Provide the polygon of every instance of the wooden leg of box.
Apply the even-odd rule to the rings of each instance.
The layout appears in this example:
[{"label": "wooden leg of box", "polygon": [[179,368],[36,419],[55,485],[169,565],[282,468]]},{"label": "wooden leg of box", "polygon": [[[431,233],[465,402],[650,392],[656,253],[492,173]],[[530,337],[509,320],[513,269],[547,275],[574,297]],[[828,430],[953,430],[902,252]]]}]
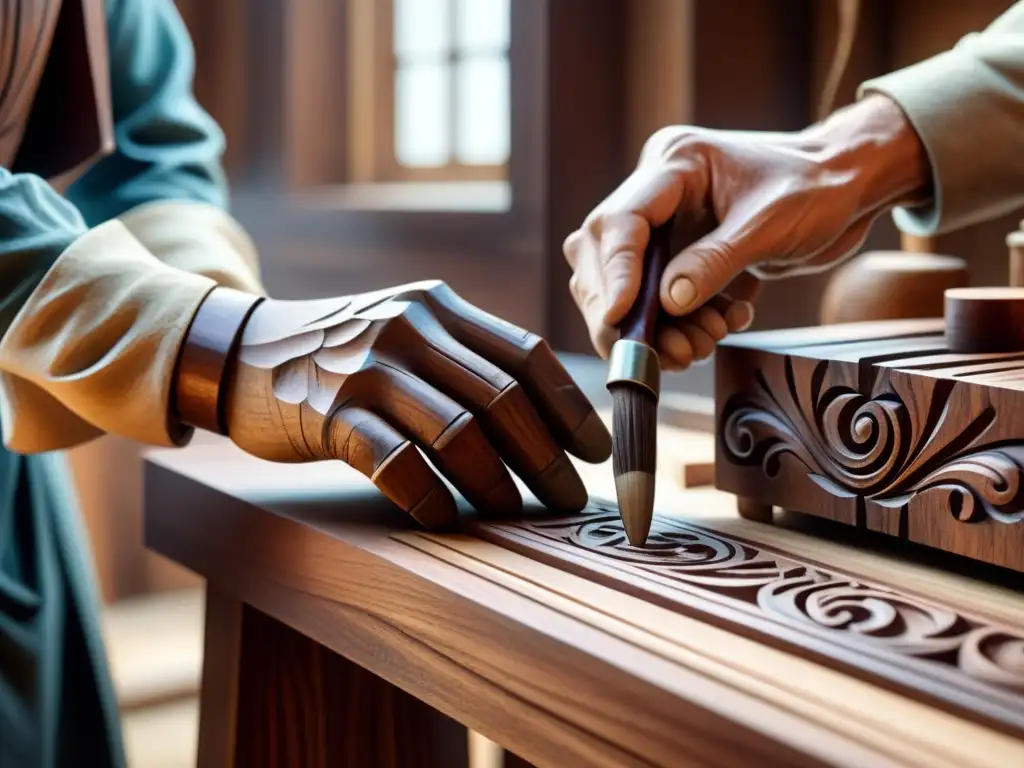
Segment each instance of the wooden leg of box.
[{"label": "wooden leg of box", "polygon": [[468,768],[468,731],[461,725],[384,680],[255,609],[211,591],[207,612],[207,636],[200,718],[199,767],[283,768],[287,766],[343,766],[347,768]]},{"label": "wooden leg of box", "polygon": [[209,585],[206,591],[204,655],[200,699],[200,719],[197,761],[198,768],[228,768],[235,765],[235,757],[239,671],[240,665],[243,607],[241,603]]},{"label": "wooden leg of box", "polygon": [[744,519],[762,523],[771,523],[773,519],[773,509],[772,505],[766,504],[744,496],[737,496],[737,510],[739,515]]}]

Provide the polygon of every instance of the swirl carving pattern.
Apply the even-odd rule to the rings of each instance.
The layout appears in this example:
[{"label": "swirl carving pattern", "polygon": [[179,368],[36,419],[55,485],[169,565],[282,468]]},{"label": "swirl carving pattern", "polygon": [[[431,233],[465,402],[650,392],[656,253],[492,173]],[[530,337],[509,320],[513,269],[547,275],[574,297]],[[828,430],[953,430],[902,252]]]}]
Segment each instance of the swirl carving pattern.
[{"label": "swirl carving pattern", "polygon": [[1024,444],[987,439],[997,416],[992,406],[977,402],[957,402],[957,408],[968,417],[947,418],[957,393],[956,382],[938,379],[927,380],[930,392],[912,391],[909,384],[890,383],[867,394],[844,382],[832,370],[830,361],[815,361],[810,375],[795,375],[793,358],[783,357],[782,373],[770,378],[770,372],[760,371],[751,392],[733,395],[726,404],[719,426],[725,458],[738,465],[758,466],[766,477],[773,480],[794,463],[810,480],[834,493],[854,495],[887,506],[902,506],[917,494],[940,494],[950,515],[963,522],[993,521],[1017,524],[1024,516]]},{"label": "swirl carving pattern", "polygon": [[[538,554],[549,550],[552,541],[561,553],[578,553],[579,562],[613,568],[619,575],[605,577],[611,586],[636,584],[653,598],[679,605],[729,607],[738,613],[729,626],[746,621],[769,637],[782,628],[796,631],[797,636],[825,641],[825,649],[846,649],[845,660],[877,668],[880,661],[897,675],[933,680],[938,676],[951,695],[965,687],[974,695],[994,691],[1024,719],[1024,628],[1004,625],[990,619],[881,584],[873,583],[678,519],[656,516],[647,545],[643,549],[630,546],[614,504],[592,503],[588,513],[546,521],[486,525],[486,529],[507,531]],[[603,569],[593,568],[597,577]]]}]

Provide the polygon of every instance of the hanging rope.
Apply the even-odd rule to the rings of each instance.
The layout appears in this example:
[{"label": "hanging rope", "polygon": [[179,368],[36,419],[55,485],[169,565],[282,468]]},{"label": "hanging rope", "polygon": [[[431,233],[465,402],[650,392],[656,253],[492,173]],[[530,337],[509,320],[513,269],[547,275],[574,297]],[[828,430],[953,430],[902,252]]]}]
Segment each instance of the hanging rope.
[{"label": "hanging rope", "polygon": [[838,22],[836,48],[822,92],[818,110],[818,119],[823,119],[834,109],[837,95],[851,58],[853,46],[856,38],[861,5],[860,0],[837,0]]}]

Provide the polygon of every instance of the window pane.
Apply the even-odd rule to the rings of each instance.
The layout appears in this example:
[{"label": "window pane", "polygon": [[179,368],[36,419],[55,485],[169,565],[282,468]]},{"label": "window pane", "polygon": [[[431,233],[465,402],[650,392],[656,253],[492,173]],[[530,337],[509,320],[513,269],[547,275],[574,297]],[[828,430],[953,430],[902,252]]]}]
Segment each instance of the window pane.
[{"label": "window pane", "polygon": [[457,106],[457,158],[463,164],[492,165],[504,164],[508,159],[510,143],[509,70],[507,58],[495,57],[471,57],[459,64],[457,74],[458,101]]},{"label": "window pane", "polygon": [[454,0],[457,6],[456,25],[456,46],[463,50],[477,50],[504,51],[509,47],[510,25],[510,7],[509,0]]},{"label": "window pane", "polygon": [[439,58],[450,46],[450,17],[452,0],[394,0],[394,49],[399,58]]},{"label": "window pane", "polygon": [[406,64],[397,69],[395,80],[395,156],[400,164],[408,166],[435,166],[447,163],[450,155],[449,138],[450,89],[447,65],[439,63]]}]

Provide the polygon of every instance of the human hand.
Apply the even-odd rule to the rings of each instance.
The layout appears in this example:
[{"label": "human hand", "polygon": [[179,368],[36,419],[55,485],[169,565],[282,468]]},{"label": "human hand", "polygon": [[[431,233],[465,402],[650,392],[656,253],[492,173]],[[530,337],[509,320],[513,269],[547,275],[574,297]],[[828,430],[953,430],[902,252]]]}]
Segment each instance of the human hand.
[{"label": "human hand", "polygon": [[331,459],[345,461],[371,479],[390,499],[427,527],[441,527],[455,520],[454,498],[420,452],[482,513],[512,513],[521,509],[521,496],[505,465],[518,475],[544,505],[570,513],[584,508],[588,493],[565,451],[593,464],[607,459],[611,449],[610,435],[593,408],[542,339],[471,306],[442,282],[422,282],[370,293],[316,301],[262,301],[245,324],[226,392],[226,426],[232,441],[251,454],[274,461],[299,462]]},{"label": "human hand", "polygon": [[823,270],[858,250],[875,219],[892,205],[918,202],[928,185],[929,169],[922,144],[897,106],[886,97],[874,95],[804,131],[789,133],[734,132],[686,127],[663,128],[648,140],[635,171],[565,240],[564,253],[574,272],[569,288],[588,325],[594,348],[605,358],[617,337],[616,325],[623,319],[639,292],[644,251],[652,229],[674,216],[691,225],[703,222],[705,234],[684,247],[666,268],[659,291],[667,322],[662,322],[657,341],[658,353],[666,368],[681,368],[709,356],[718,340],[750,325],[760,280]]}]

